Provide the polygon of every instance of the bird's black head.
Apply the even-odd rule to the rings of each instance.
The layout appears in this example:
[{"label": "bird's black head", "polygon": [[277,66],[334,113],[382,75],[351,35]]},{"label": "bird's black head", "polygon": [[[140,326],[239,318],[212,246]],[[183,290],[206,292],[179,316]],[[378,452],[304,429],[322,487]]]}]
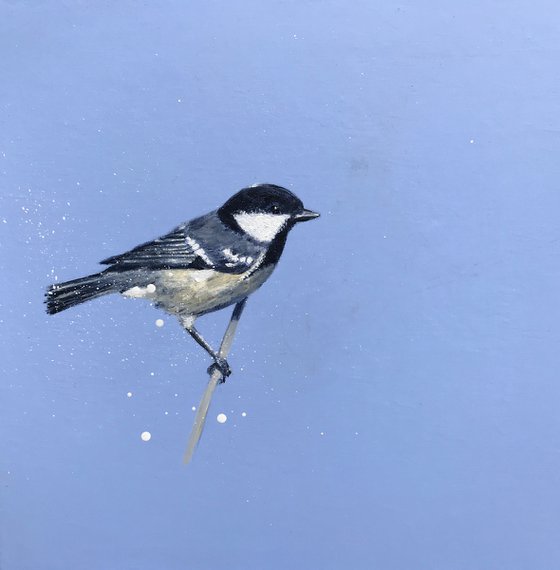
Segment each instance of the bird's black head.
[{"label": "bird's black head", "polygon": [[260,242],[270,242],[277,236],[290,229],[295,223],[309,220],[319,217],[318,213],[305,209],[301,200],[291,192],[283,187],[271,184],[258,184],[241,190],[233,196],[218,210],[218,214],[224,223],[237,230],[241,230]]}]

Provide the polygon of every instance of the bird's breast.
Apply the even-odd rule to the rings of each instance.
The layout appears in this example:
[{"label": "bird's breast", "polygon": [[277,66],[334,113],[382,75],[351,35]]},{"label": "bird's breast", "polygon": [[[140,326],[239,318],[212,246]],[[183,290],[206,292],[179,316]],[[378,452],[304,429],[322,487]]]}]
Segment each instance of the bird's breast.
[{"label": "bird's breast", "polygon": [[212,270],[185,269],[160,271],[155,281],[155,291],[146,296],[154,301],[160,307],[173,314],[183,314],[200,315],[220,309],[237,302],[252,293],[264,283],[273,271],[274,267],[270,265],[259,269],[251,273],[250,271],[240,274],[225,273]]}]

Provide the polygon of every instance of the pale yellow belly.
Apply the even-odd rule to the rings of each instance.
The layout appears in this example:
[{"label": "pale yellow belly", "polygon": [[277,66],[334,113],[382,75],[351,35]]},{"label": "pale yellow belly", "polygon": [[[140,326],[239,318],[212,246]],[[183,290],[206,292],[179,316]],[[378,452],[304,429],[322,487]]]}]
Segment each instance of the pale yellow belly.
[{"label": "pale yellow belly", "polygon": [[179,315],[201,315],[219,309],[237,302],[252,293],[262,285],[273,271],[273,266],[260,270],[244,279],[244,274],[239,275],[214,272],[209,270],[184,269],[178,270],[166,270],[158,272],[149,288],[134,288],[124,293],[130,297],[141,297],[151,300],[169,313]]}]

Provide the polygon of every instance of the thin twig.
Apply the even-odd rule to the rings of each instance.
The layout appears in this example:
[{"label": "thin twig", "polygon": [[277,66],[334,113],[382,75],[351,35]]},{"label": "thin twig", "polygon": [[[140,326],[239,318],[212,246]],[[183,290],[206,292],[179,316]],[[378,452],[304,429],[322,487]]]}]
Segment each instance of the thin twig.
[{"label": "thin twig", "polygon": [[[183,463],[188,464],[192,459],[194,452],[202,434],[214,391],[220,380],[222,375],[218,369],[214,368],[211,374],[205,391],[200,402],[188,442],[186,450],[183,457]],[[239,320],[245,306],[247,297],[236,304],[227,328],[223,337],[218,354],[221,358],[226,358],[231,348]]]}]

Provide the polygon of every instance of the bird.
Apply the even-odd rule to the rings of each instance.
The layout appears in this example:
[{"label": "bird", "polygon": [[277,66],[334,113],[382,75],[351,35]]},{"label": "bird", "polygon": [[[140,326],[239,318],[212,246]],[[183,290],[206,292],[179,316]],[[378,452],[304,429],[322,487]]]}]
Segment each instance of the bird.
[{"label": "bird", "polygon": [[221,375],[221,383],[231,374],[231,369],[226,359],[210,346],[195,326],[196,318],[235,304],[242,309],[248,296],[260,288],[273,272],[283,252],[288,234],[296,224],[317,218],[321,214],[305,208],[302,201],[292,192],[281,186],[265,183],[247,187],[234,194],[218,209],[179,225],[169,233],[140,245],[124,253],[106,258],[99,263],[108,266],[104,271],[65,282],[52,284],[48,287],[45,300],[47,314],[54,314],[110,293],[119,293],[125,297],[146,299],[165,312],[178,318],[182,326],[213,360],[209,373],[217,369]]}]

